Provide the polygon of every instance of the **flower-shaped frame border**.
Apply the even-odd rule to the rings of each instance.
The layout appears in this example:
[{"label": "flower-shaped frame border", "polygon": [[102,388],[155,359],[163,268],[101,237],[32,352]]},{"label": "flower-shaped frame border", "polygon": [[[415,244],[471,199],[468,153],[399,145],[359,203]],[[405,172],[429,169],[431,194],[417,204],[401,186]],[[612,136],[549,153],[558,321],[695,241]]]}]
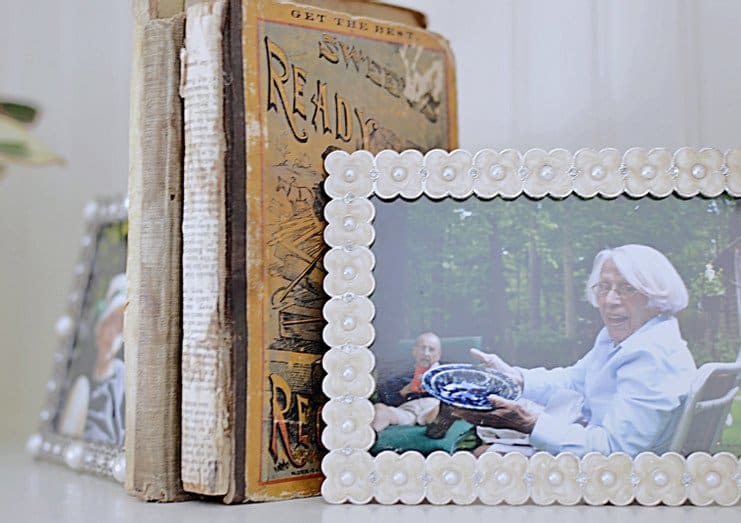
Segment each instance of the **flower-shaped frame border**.
[{"label": "flower-shaped frame border", "polygon": [[[531,499],[535,504],[611,503],[621,505],[635,501],[643,505],[691,503],[733,505],[741,498],[741,461],[730,453],[692,454],[691,460],[672,452],[659,456],[647,452],[632,458],[619,452],[610,456],[538,453],[529,459],[512,454],[499,458],[437,452],[426,458],[415,452],[401,453],[395,462],[385,453],[374,458],[368,452],[376,437],[370,425],[373,355],[369,349],[375,335],[372,323],[375,310],[369,297],[375,286],[372,272],[375,260],[370,248],[375,236],[371,196],[414,199],[424,194],[433,199],[479,197],[483,199],[550,196],[560,198],[573,194],[586,198],[598,196],[614,198],[620,195],[665,197],[673,193],[683,197],[728,195],[741,197],[741,149],[732,149],[723,154],[719,150],[683,148],[678,150],[632,148],[622,153],[614,149],[583,149],[573,154],[565,150],[496,151],[487,149],[478,152],[433,150],[425,154],[412,150],[400,152],[385,150],[374,156],[369,151],[333,152],[324,160],[328,177],[324,186],[331,199],[324,212],[328,223],[324,240],[329,246],[324,287],[330,298],[323,310],[325,320],[324,341],[331,347],[322,362],[327,373],[322,387],[329,400],[323,417],[326,424],[323,440],[329,451],[321,466],[327,478],[322,487],[323,498],[332,503],[401,502],[419,502],[468,504],[473,502],[522,504]],[[356,414],[343,417],[339,412]]]}]

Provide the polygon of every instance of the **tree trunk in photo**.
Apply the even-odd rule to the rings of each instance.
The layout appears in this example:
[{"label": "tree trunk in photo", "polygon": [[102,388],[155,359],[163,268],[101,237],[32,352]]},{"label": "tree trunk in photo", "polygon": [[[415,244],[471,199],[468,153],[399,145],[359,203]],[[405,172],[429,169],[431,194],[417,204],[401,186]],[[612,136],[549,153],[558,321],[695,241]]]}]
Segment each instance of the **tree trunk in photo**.
[{"label": "tree trunk in photo", "polygon": [[573,246],[571,240],[571,232],[569,223],[565,219],[564,225],[563,266],[563,300],[564,322],[564,332],[566,337],[573,338],[576,336],[576,298],[574,288],[574,261]]},{"label": "tree trunk in photo", "polygon": [[528,269],[529,303],[529,322],[532,329],[535,330],[540,329],[541,323],[541,313],[540,300],[542,288],[541,269],[541,260],[540,255],[535,244],[535,240],[531,240],[528,246]]},{"label": "tree trunk in photo", "polygon": [[486,340],[497,344],[490,348],[500,354],[510,354],[512,347],[510,332],[511,326],[511,321],[506,298],[506,286],[504,276],[504,268],[502,260],[502,249],[499,237],[499,231],[495,222],[489,241],[489,250],[491,291],[491,314],[484,323],[483,327]]},{"label": "tree trunk in photo", "polygon": [[739,284],[741,281],[741,245],[736,245],[733,251],[733,282],[736,289],[736,319],[738,327],[738,334],[741,338],[741,285]]},{"label": "tree trunk in photo", "polygon": [[449,225],[441,220],[437,220],[431,223],[433,229],[431,234],[429,256],[436,270],[432,272],[434,278],[432,288],[427,290],[431,305],[440,311],[437,317],[432,318],[434,324],[428,328],[434,331],[439,335],[444,337],[452,335],[448,332],[448,327],[449,321],[447,311],[450,305],[447,290],[447,269],[442,265],[446,261],[447,249],[446,251]]},{"label": "tree trunk in photo", "polygon": [[[734,248],[733,253],[733,268],[732,281],[735,292],[736,315],[734,319],[737,325],[739,336],[741,336],[741,246],[737,243]],[[733,212],[729,213],[729,221],[728,225],[729,243],[734,243],[741,235],[741,206],[737,202],[733,209]]]},{"label": "tree trunk in photo", "polygon": [[712,361],[718,361],[719,357],[717,344],[718,334],[718,330],[720,325],[719,318],[722,308],[723,296],[705,296],[701,299],[706,318],[705,327],[705,341],[709,348]]},{"label": "tree trunk in photo", "polygon": [[733,208],[733,211],[729,213],[728,230],[728,234],[729,242],[733,242],[737,238],[741,237],[741,205],[736,204]]},{"label": "tree trunk in photo", "polygon": [[410,305],[407,280],[410,276],[407,267],[409,252],[407,205],[400,204],[390,205],[377,200],[374,227],[387,233],[377,235],[372,251],[376,257],[376,265],[374,271],[374,277],[376,281],[376,289],[372,297],[376,310],[376,337],[373,348],[376,353],[379,369],[384,370],[384,361],[394,361],[392,353],[397,349],[399,339],[407,337],[408,309]]}]

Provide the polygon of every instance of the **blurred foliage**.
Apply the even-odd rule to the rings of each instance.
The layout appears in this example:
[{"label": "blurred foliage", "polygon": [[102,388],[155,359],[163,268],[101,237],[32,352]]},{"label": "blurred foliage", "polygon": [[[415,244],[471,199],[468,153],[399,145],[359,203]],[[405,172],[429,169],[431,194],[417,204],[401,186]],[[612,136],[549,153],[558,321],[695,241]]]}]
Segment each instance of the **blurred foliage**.
[{"label": "blurred foliage", "polygon": [[62,164],[62,158],[52,151],[29,131],[29,125],[34,122],[38,114],[36,109],[28,105],[17,103],[0,101],[0,175],[4,172],[8,164],[41,165]]},{"label": "blurred foliage", "polygon": [[96,245],[96,249],[91,276],[89,298],[91,305],[103,302],[111,279],[118,274],[125,272],[128,225],[128,220],[107,224],[99,231]]},{"label": "blurred foliage", "polygon": [[[572,195],[564,200],[517,198],[513,200],[446,199],[436,202],[423,198],[406,208],[401,220],[395,220],[396,233],[406,239],[395,243],[392,254],[376,251],[378,268],[392,267],[384,258],[390,255],[396,269],[404,272],[393,294],[384,290],[385,271],[376,271],[377,292],[376,325],[379,335],[392,341],[432,329],[442,336],[484,336],[486,347],[514,363],[525,365],[567,365],[589,350],[602,323],[598,313],[586,300],[586,281],[597,253],[602,249],[630,243],[647,244],[663,252],[676,267],[690,291],[690,306],[678,315],[682,332],[699,364],[709,360],[734,360],[739,345],[739,314],[736,308],[736,290],[729,276],[734,274],[733,266],[720,267],[721,254],[741,235],[741,210],[734,199],[723,196],[714,199],[669,197],[662,199],[621,197],[608,201],[598,198],[584,200]],[[402,314],[387,318],[383,311],[393,309],[383,301],[399,300],[399,295],[406,296]],[[388,204],[377,202],[377,214],[381,217]],[[710,280],[708,266],[714,271]]]},{"label": "blurred foliage", "polygon": [[524,325],[514,330],[512,338],[513,348],[513,355],[512,364],[527,368],[542,367],[550,368],[567,366],[571,365],[581,357],[585,352],[586,345],[573,338],[565,336],[563,332],[547,328],[533,331],[528,326]]},{"label": "blurred foliage", "polygon": [[38,113],[36,109],[30,106],[22,104],[10,102],[0,102],[0,114],[3,114],[23,124],[31,123],[34,121]]},{"label": "blurred foliage", "polygon": [[690,288],[692,294],[697,297],[721,296],[725,294],[725,286],[723,282],[723,270],[715,268],[712,263],[707,263],[704,272],[698,275],[692,282]]},{"label": "blurred foliage", "polygon": [[710,340],[710,343],[700,344],[695,344],[692,348],[693,356],[698,367],[706,363],[719,361],[728,362],[735,361],[739,350],[739,341],[736,337],[718,334],[716,338]]}]

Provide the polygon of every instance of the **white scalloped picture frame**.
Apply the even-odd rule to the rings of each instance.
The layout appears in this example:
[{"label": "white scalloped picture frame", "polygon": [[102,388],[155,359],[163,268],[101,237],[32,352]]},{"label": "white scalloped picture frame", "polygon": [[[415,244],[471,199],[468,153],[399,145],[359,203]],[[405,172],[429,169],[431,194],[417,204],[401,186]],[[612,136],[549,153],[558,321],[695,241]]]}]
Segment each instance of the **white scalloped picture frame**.
[{"label": "white scalloped picture frame", "polygon": [[425,457],[417,451],[369,453],[376,437],[372,427],[375,355],[369,348],[375,339],[374,320],[376,312],[371,296],[375,289],[373,245],[376,235],[390,232],[374,230],[375,209],[372,196],[387,200],[414,200],[423,195],[435,200],[454,198],[462,201],[473,196],[493,202],[527,197],[560,199],[574,195],[587,199],[612,199],[619,196],[664,198],[673,195],[688,199],[694,197],[741,196],[741,149],[728,150],[683,148],[678,150],[632,148],[626,151],[582,149],[573,154],[565,150],[482,150],[478,152],[432,150],[425,154],[415,150],[371,152],[333,152],[325,159],[325,189],[331,199],[324,210],[327,223],[324,238],[330,248],[325,258],[325,290],[330,297],[322,312],[327,323],[322,336],[330,348],[325,356],[323,390],[329,399],[321,414],[326,425],[321,439],[328,452],[322,463],[324,499],[330,503],[377,503],[488,504],[592,504],[735,505],[741,497],[741,462],[731,451],[713,455],[697,452],[685,457],[672,451],[659,456],[645,451],[633,457],[620,452],[608,455],[536,452],[530,459],[520,454],[485,453],[477,459],[471,452],[434,452]]},{"label": "white scalloped picture frame", "polygon": [[[111,342],[110,354],[117,360],[115,372],[108,373],[113,367],[106,367],[107,379],[96,384],[92,369],[98,355],[88,353],[97,350],[93,346],[99,321],[105,316],[111,317],[123,310],[126,292],[125,263],[128,220],[128,203],[124,197],[102,197],[88,203],[83,210],[85,229],[80,241],[80,255],[74,267],[71,290],[67,296],[65,312],[59,317],[54,327],[58,345],[53,357],[53,372],[46,386],[46,399],[41,411],[39,429],[26,440],[26,451],[34,458],[59,464],[77,472],[105,477],[122,484],[125,479],[125,458],[122,438],[123,418],[119,415],[110,425],[113,429],[109,440],[87,426],[91,412],[102,413],[112,406],[119,414],[123,413],[123,386],[122,333]],[[99,389],[114,390],[111,402],[92,395]],[[111,258],[98,253],[107,248]],[[92,401],[104,408],[96,410]],[[113,321],[118,323],[119,313]]]}]

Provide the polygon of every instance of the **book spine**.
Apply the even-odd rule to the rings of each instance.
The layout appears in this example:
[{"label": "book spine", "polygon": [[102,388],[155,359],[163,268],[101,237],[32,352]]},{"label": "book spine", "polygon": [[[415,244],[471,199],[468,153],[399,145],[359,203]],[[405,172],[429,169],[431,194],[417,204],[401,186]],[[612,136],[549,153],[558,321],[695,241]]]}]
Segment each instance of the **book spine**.
[{"label": "book spine", "polygon": [[[171,501],[187,499],[180,478],[180,408],[181,252],[180,229],[182,201],[182,104],[178,95],[179,77],[179,54],[184,34],[184,17],[182,13],[168,18],[149,19],[150,13],[144,13],[136,24],[134,59],[132,75],[131,148],[129,179],[129,226],[127,260],[128,288],[127,306],[125,314],[126,430],[125,450],[127,466],[126,487],[128,492],[144,500]],[[144,2],[135,2],[135,9]]]},{"label": "book spine", "polygon": [[185,46],[181,56],[181,95],[184,100],[184,197],[182,230],[183,252],[183,301],[181,475],[185,490],[206,495],[226,495],[229,489],[232,463],[231,432],[233,428],[232,410],[231,361],[232,338],[227,301],[226,196],[224,108],[223,101],[224,88],[222,47],[225,6],[223,0],[195,4],[187,8]]},{"label": "book spine", "polygon": [[223,42],[224,86],[224,115],[227,153],[226,160],[227,244],[227,305],[231,320],[233,347],[231,357],[233,402],[231,411],[232,421],[232,481],[229,490],[223,500],[226,503],[238,503],[246,500],[245,480],[246,424],[247,359],[246,307],[246,178],[246,136],[242,57],[242,25],[241,0],[229,0]]}]

